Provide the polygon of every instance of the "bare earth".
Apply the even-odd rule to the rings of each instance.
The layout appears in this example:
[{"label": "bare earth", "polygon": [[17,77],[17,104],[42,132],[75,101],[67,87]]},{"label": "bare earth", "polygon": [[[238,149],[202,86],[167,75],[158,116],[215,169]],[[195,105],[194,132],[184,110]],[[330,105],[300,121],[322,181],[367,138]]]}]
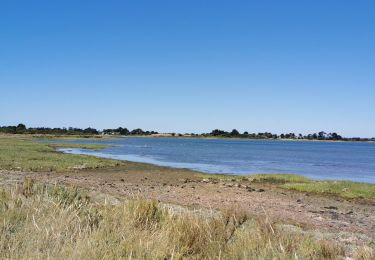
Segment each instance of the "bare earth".
[{"label": "bare earth", "polygon": [[110,194],[116,197],[139,197],[156,199],[161,202],[186,206],[190,208],[203,208],[221,209],[233,207],[247,212],[251,215],[260,216],[267,215],[273,219],[300,226],[312,231],[325,232],[329,234],[335,234],[335,240],[339,236],[341,241],[357,244],[367,243],[375,239],[375,202],[361,200],[351,201],[336,197],[322,196],[284,190],[277,188],[273,185],[252,183],[248,181],[235,182],[229,181],[215,182],[204,180],[194,172],[189,170],[161,167],[129,162],[124,166],[108,169],[84,170],[68,173],[35,173],[0,171],[0,177],[3,183],[21,182],[26,175],[42,182],[54,184],[74,185],[88,190],[92,192]]}]

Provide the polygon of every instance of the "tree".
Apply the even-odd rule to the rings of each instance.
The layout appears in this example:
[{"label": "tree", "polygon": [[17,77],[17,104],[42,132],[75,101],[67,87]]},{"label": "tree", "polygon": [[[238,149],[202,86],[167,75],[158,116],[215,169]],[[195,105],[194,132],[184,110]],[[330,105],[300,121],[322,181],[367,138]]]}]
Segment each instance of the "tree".
[{"label": "tree", "polygon": [[240,133],[235,129],[233,129],[230,134],[232,136],[238,136]]},{"label": "tree", "polygon": [[341,136],[334,132],[334,133],[331,134],[331,138],[334,140],[340,140],[343,138]]},{"label": "tree", "polygon": [[216,129],[214,130],[209,134],[213,136],[218,136],[227,134],[228,133],[222,130]]},{"label": "tree", "polygon": [[23,124],[21,123],[17,125],[17,129],[21,130],[25,130],[26,128],[27,127]]},{"label": "tree", "polygon": [[119,131],[120,135],[127,135],[131,132],[126,128],[123,128]]},{"label": "tree", "polygon": [[138,128],[133,130],[129,133],[132,135],[143,135],[144,133],[142,129]]},{"label": "tree", "polygon": [[326,135],[327,134],[323,131],[319,132],[318,135],[319,139],[325,139]]}]

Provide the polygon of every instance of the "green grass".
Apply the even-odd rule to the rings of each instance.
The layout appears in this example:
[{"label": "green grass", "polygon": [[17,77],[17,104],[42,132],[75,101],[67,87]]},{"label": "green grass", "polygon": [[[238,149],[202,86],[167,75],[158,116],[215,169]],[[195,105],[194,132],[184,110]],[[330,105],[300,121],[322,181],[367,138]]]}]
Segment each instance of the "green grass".
[{"label": "green grass", "polygon": [[249,176],[250,179],[255,182],[259,182],[278,183],[307,183],[312,181],[308,178],[300,175],[292,174],[257,174],[255,175]]},{"label": "green grass", "polygon": [[334,195],[346,198],[352,199],[356,198],[361,199],[368,199],[375,200],[375,184],[363,183],[348,181],[315,181],[303,176],[292,174],[260,174],[241,176],[236,175],[234,176],[223,175],[197,174],[200,178],[204,179],[220,181],[248,181],[261,184],[270,184],[283,189],[293,190],[301,192],[306,192],[327,195]]},{"label": "green grass", "polygon": [[54,171],[71,171],[77,169],[89,169],[103,167],[109,167],[121,165],[121,161],[97,158],[92,156],[65,154],[56,152],[56,147],[70,147],[92,149],[100,149],[105,147],[103,145],[93,144],[64,144],[34,142],[34,139],[30,137],[20,136],[0,136],[0,169],[13,170],[18,170],[39,172]]},{"label": "green grass", "polygon": [[347,181],[311,181],[306,183],[286,183],[281,186],[282,188],[304,192],[307,192],[320,194],[335,195],[342,197],[351,199],[355,198],[370,199],[375,200],[375,184],[362,183]]},{"label": "green grass", "polygon": [[[143,200],[134,200],[122,202],[117,205],[99,204],[77,189],[57,186],[52,187],[34,184],[30,179],[23,185],[5,190],[0,188],[0,255],[6,259],[333,259],[342,258],[353,253],[346,252],[344,247],[336,242],[316,237],[309,233],[288,231],[279,223],[274,222],[265,216],[258,219],[250,218],[245,214],[234,210],[229,210],[215,214],[207,214],[186,210],[181,211],[162,205],[155,201]],[[367,247],[354,254],[370,258],[374,256],[374,248]]]}]

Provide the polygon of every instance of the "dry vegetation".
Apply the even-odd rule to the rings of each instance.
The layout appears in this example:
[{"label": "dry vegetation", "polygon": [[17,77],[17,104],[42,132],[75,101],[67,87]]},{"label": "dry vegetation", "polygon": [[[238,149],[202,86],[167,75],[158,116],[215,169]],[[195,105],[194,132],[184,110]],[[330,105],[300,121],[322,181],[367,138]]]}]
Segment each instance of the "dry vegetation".
[{"label": "dry vegetation", "polygon": [[[317,239],[305,233],[287,232],[280,223],[275,223],[266,216],[260,219],[250,218],[243,213],[232,210],[210,213],[202,211],[198,215],[195,211],[181,210],[163,205],[155,201],[133,199],[114,205],[96,203],[78,189],[55,186],[36,185],[31,179],[26,179],[22,185],[8,187],[0,191],[0,255],[8,259],[41,258],[108,259],[129,258],[138,259],[302,259],[332,259],[343,258],[347,253],[342,246],[331,241]],[[365,246],[353,253],[359,259],[370,259],[374,257],[374,250]]]}]

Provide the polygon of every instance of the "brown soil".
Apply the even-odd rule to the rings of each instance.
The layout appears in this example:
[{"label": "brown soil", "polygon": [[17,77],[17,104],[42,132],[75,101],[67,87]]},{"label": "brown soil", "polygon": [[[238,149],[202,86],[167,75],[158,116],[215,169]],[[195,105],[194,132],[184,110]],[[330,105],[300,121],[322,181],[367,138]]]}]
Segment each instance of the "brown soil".
[{"label": "brown soil", "polygon": [[152,198],[162,202],[181,205],[193,208],[202,207],[215,209],[236,208],[247,212],[252,215],[259,216],[267,215],[273,219],[305,227],[310,230],[324,231],[337,234],[345,234],[347,240],[358,240],[363,235],[366,241],[375,239],[375,201],[352,201],[341,198],[316,195],[278,189],[275,185],[245,181],[236,182],[228,181],[216,182],[204,180],[194,172],[189,170],[161,167],[144,164],[127,162],[124,166],[108,169],[83,170],[67,173],[35,173],[0,171],[0,176],[4,183],[21,182],[24,177],[28,176],[43,182],[77,186],[91,191],[109,194],[116,196]]}]

